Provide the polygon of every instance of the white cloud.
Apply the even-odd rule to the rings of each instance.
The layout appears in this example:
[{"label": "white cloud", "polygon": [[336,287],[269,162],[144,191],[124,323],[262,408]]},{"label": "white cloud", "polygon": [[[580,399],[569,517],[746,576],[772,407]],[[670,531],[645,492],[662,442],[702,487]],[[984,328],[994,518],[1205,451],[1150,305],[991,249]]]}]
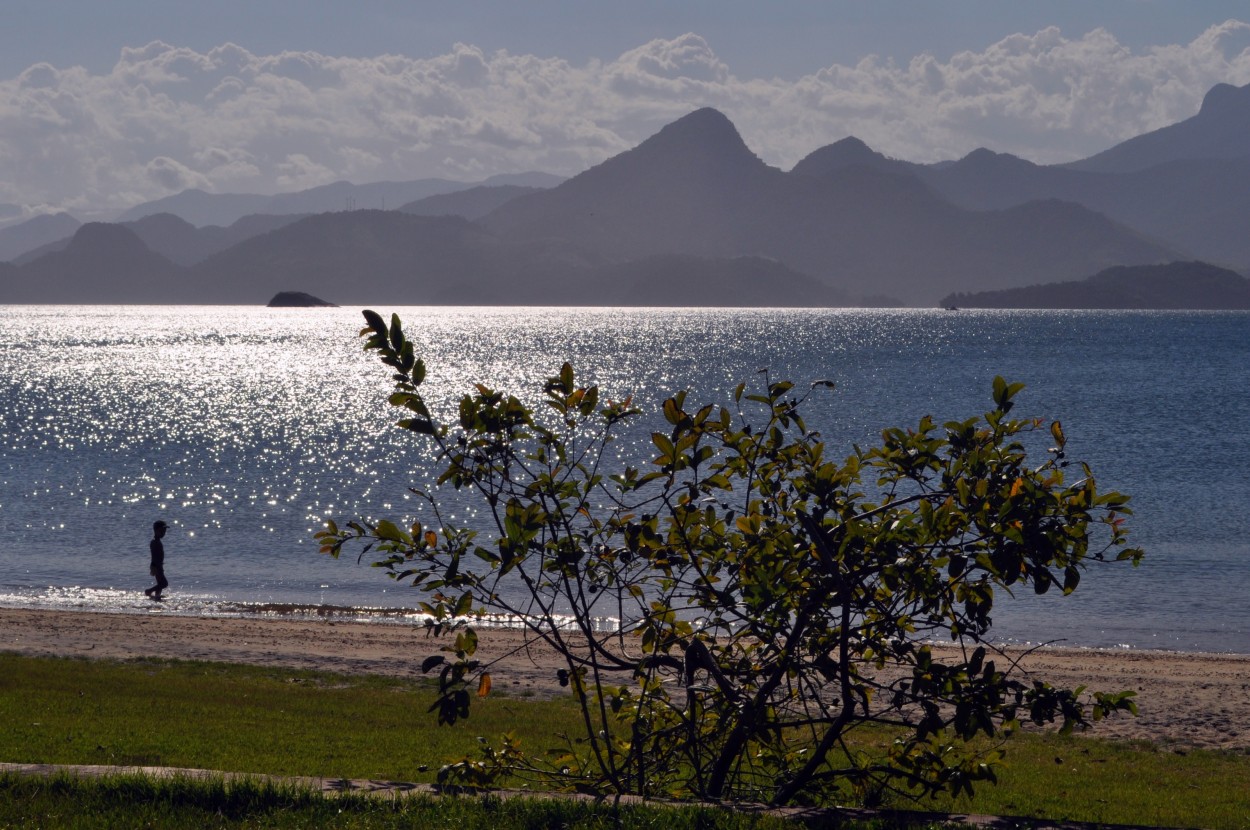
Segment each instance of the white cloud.
[{"label": "white cloud", "polygon": [[164,156],[160,156],[151,160],[146,166],[147,175],[166,191],[177,192],[190,188],[204,188],[212,186],[209,179],[205,176],[170,158]]},{"label": "white cloud", "polygon": [[703,90],[732,83],[733,79],[727,66],[719,60],[704,39],[694,34],[687,34],[672,41],[656,40],[625,53],[607,69],[612,88],[629,93],[650,92],[669,95],[682,95],[697,90]]},{"label": "white cloud", "polygon": [[1212,27],[1191,42],[1132,51],[1101,28],[1073,38],[1052,27],[943,59],[921,54],[904,65],[871,56],[852,66],[833,64],[794,81],[738,77],[696,33],[642,44],[610,62],[573,63],[458,44],[447,54],[421,59],[392,55],[350,59],[303,51],[259,56],[230,43],[204,53],[159,42],[125,50],[107,74],[37,64],[0,84],[0,202],[70,208],[119,208],[191,186],[223,191],[275,192],[348,178],[357,181],[440,176],[476,179],[494,173],[538,169],[570,175],[634,145],[668,122],[699,106],[718,106],[736,123],[750,147],[769,163],[787,168],[813,149],[852,134],[888,155],[920,161],[958,157],[981,145],[1046,163],[1078,158],[1194,114],[1205,92],[1216,83],[1250,84],[1250,24],[1232,20]]},{"label": "white cloud", "polygon": [[288,156],[277,164],[277,183],[283,191],[292,191],[304,189],[332,181],[335,177],[335,171],[316,162],[303,153],[295,153]]}]

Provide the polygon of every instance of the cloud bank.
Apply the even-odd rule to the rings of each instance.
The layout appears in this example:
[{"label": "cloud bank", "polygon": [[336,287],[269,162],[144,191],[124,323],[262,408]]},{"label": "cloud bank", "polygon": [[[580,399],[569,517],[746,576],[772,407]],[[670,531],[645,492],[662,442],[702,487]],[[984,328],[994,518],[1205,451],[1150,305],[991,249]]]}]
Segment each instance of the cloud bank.
[{"label": "cloud bank", "polygon": [[536,170],[572,175],[634,145],[664,124],[700,106],[715,106],[735,121],[748,145],[767,162],[786,169],[815,148],[853,134],[887,155],[920,162],[959,157],[982,145],[1044,163],[1083,158],[1126,138],[1192,116],[1211,85],[1250,83],[1250,23],[1230,21],[1212,27],[1191,42],[1132,52],[1102,28],[1073,38],[1055,28],[1010,36],[978,52],[961,52],[945,60],[923,54],[903,65],[869,56],[853,66],[831,65],[797,80],[739,78],[696,33],[643,44],[611,61],[584,64],[458,45],[446,54],[424,60],[392,55],[351,59],[303,51],[258,56],[230,43],[203,53],[158,42],[125,50],[107,75],[39,63],[0,83],[0,201],[35,209],[117,209],[192,187],[217,192],[270,193],[300,189],[342,179],[359,182],[440,177],[474,181],[496,173]]}]

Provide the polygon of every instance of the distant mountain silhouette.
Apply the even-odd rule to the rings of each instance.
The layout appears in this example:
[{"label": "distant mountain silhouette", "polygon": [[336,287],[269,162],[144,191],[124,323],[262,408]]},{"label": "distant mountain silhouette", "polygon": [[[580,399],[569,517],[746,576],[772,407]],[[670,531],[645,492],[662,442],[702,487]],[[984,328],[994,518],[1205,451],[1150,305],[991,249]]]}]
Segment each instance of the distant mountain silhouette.
[{"label": "distant mountain silhouette", "polygon": [[84,304],[105,303],[152,303],[185,302],[186,294],[179,285],[180,269],[167,259],[151,251],[133,231],[119,225],[103,223],[87,223],[80,227],[64,250],[53,252],[25,265],[16,267],[7,285],[0,286],[0,303],[54,302]]},{"label": "distant mountain silhouette", "polygon": [[433,216],[458,216],[472,220],[479,219],[508,202],[520,196],[538,192],[546,188],[528,187],[517,185],[476,186],[475,187],[450,193],[438,194],[411,202],[399,207],[400,211],[416,215]]},{"label": "distant mountain silhouette", "polygon": [[1175,262],[1164,265],[1112,267],[1084,280],[1055,283],[971,294],[956,293],[942,299],[941,305],[965,308],[1088,309],[1210,309],[1215,310],[1250,309],[1250,281],[1236,272],[1201,262]]},{"label": "distant mountain silhouette", "polygon": [[1056,167],[1044,167],[1012,155],[979,148],[957,161],[939,166],[914,166],[915,173],[943,196],[960,206],[974,210],[994,210],[1017,206],[1029,201],[1051,198],[1063,198],[1071,192],[1079,192],[1082,182],[1104,178],[1095,174],[1087,174]]},{"label": "distant mountain silhouette", "polygon": [[1232,159],[1215,158],[1170,160],[1146,169],[1118,174],[1080,170],[1067,166],[1040,166],[1013,156],[978,150],[953,164],[937,168],[917,167],[917,174],[942,195],[957,205],[976,210],[1002,209],[1041,199],[1057,199],[1074,202],[1103,214],[1154,239],[1172,249],[1215,262],[1238,266],[1250,261],[1250,154]]},{"label": "distant mountain silhouette", "polygon": [[151,215],[163,213],[174,215],[196,226],[205,226],[209,225],[226,226],[246,215],[265,212],[271,197],[257,194],[223,194],[209,193],[200,189],[188,189],[177,194],[139,204],[118,216],[118,222],[134,221]]},{"label": "distant mountain silhouette", "polygon": [[309,214],[333,211],[368,209],[394,209],[405,203],[430,195],[462,189],[467,185],[444,179],[432,178],[405,182],[378,182],[358,185],[347,181],[341,181],[296,192],[278,194],[270,198],[263,212],[278,214]]},{"label": "distant mountain silhouette", "polygon": [[310,294],[347,299],[348,294],[370,302],[453,302],[465,299],[454,290],[481,281],[497,278],[503,266],[494,237],[463,219],[447,217],[419,217],[394,211],[367,210],[315,215],[261,237],[254,237],[193,267],[191,281],[210,286],[232,298],[232,302],[260,303],[281,287],[297,283]]},{"label": "distant mountain silhouette", "polygon": [[154,251],[180,265],[194,265],[215,254],[228,249],[245,240],[283,227],[305,218],[308,214],[256,214],[243,217],[226,228],[216,226],[196,227],[171,214],[155,214],[126,224]]},{"label": "distant mountain silhouette", "polygon": [[17,259],[27,252],[52,242],[69,237],[79,228],[81,223],[67,212],[36,216],[24,222],[0,228],[0,261],[11,261]]},{"label": "distant mountain silhouette", "polygon": [[600,264],[562,241],[506,241],[466,220],[454,217],[419,217],[395,211],[356,211],[316,215],[250,239],[186,269],[151,251],[131,228],[120,225],[85,225],[63,251],[50,253],[27,265],[0,270],[0,302],[150,302],[260,304],[297,281],[307,293],[353,303],[677,306],[820,306],[845,303],[845,295],[782,264],[758,258],[708,259],[680,255],[658,256],[643,262]]},{"label": "distant mountain silhouette", "polygon": [[612,263],[670,253],[722,258],[753,256],[771,258],[853,295],[888,294],[913,303],[932,302],[953,288],[976,289],[1080,276],[1113,264],[1157,262],[1176,257],[1177,252],[1076,205],[1052,201],[995,212],[975,212],[952,205],[914,175],[910,164],[890,161],[852,139],[816,151],[787,174],[766,165],[747,148],[729,120],[717,111],[703,108],[673,123],[645,142],[549,190],[510,201],[481,221],[507,239],[563,239]]},{"label": "distant mountain silhouette", "polygon": [[1064,165],[1044,166],[1010,155],[981,148],[954,162],[923,165],[888,158],[851,137],[813,152],[791,171],[796,174],[819,176],[857,165],[916,175],[945,199],[968,210],[983,211],[1017,207],[1031,201],[1056,199],[1079,204],[1145,235],[1172,251],[1236,267],[1250,265],[1250,132],[1250,87],[1216,86],[1209,92],[1198,115],[1185,121],[1127,141],[1086,160]]},{"label": "distant mountain silhouette", "polygon": [[512,200],[483,219],[482,224],[508,239],[557,238],[572,241],[612,262],[671,253],[705,256],[729,256],[762,252],[738,249],[735,241],[743,225],[754,221],[760,195],[783,175],[758,159],[745,145],[732,123],[721,112],[705,107],[670,124],[642,143],[546,191]]},{"label": "distant mountain silhouette", "polygon": [[791,172],[795,175],[821,177],[852,167],[861,166],[898,174],[912,173],[916,165],[892,159],[872,149],[860,139],[853,137],[848,137],[818,149],[807,156],[792,168]]},{"label": "distant mountain silhouette", "polygon": [[[305,215],[278,215],[256,214],[243,217],[227,228],[216,226],[196,227],[172,214],[163,213],[146,216],[141,219],[119,224],[133,231],[150,248],[178,265],[193,265],[213,254],[227,249],[244,240],[302,219]],[[18,265],[31,262],[48,253],[62,250],[69,244],[71,237],[67,236],[28,252],[14,260]]]},{"label": "distant mountain silhouette", "polygon": [[225,227],[250,214],[307,214],[358,209],[393,209],[410,202],[441,193],[449,193],[483,184],[493,185],[550,186],[562,180],[558,177],[543,173],[523,173],[494,176],[482,182],[460,182],[437,178],[430,178],[404,182],[378,182],[359,185],[343,181],[299,191],[268,196],[253,194],[211,194],[199,189],[193,189],[135,206],[118,217],[119,222],[133,221],[158,213],[173,214],[198,227],[213,225]]},{"label": "distant mountain silhouette", "polygon": [[[883,156],[852,137],[818,149],[786,173],[757,158],[725,115],[706,107],[677,120],[641,144],[553,187],[520,195],[511,187],[460,187],[455,193],[424,197],[414,209],[439,215],[417,215],[393,209],[322,212],[302,218],[262,214],[228,227],[195,227],[173,216],[150,216],[108,233],[85,225],[61,251],[30,252],[2,276],[0,303],[18,295],[46,301],[107,301],[109,284],[117,288],[115,301],[260,303],[289,286],[345,302],[673,305],[679,302],[798,305],[878,301],[928,305],[957,291],[965,294],[1076,280],[1114,266],[1196,259],[1234,265],[1250,264],[1250,156],[1223,158],[1236,148],[1223,138],[1250,109],[1246,88],[1215,88],[1198,115],[1145,144],[1152,166],[1119,172],[1040,165],[982,148],[955,162],[923,166]],[[285,197],[287,207],[319,199],[382,198],[383,191],[335,185]],[[219,198],[187,192],[188,203]],[[1182,152],[1207,153],[1204,157],[1169,157]]]},{"label": "distant mountain silhouette", "polygon": [[1250,155],[1250,85],[1235,87],[1228,84],[1217,84],[1207,93],[1197,114],[1181,122],[1135,137],[1086,159],[1066,165],[1070,169],[1088,171],[1121,173],[1142,170],[1172,161],[1203,159],[1235,159]]}]

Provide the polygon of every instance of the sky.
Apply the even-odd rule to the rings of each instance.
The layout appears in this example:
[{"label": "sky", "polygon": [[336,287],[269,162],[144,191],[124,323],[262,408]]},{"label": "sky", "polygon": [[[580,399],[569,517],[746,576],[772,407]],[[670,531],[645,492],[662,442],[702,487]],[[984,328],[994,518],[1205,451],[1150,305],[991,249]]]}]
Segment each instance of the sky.
[{"label": "sky", "polygon": [[1194,114],[1211,85],[1250,83],[1250,4],[1245,0],[1055,0],[840,0],[777,2],[738,0],[455,0],[213,0],[0,0],[0,202],[9,218],[62,209],[84,215],[121,209],[191,187],[217,192],[276,193],[347,179],[356,182],[440,177],[463,181],[532,170],[571,176],[639,143],[667,123],[703,105],[722,110],[764,162],[787,170],[812,150],[853,134],[886,155],[921,162],[958,158],[981,146],[1047,164],[1074,160]]}]

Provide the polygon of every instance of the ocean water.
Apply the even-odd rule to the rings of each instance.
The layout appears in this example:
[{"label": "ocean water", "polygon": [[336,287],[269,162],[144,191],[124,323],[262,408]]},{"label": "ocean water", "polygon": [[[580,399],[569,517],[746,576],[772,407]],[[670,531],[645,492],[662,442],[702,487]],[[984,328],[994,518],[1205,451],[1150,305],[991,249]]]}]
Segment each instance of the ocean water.
[{"label": "ocean water", "polygon": [[[610,398],[631,395],[647,409],[682,387],[697,399],[722,400],[730,388],[766,368],[774,379],[835,380],[838,390],[817,396],[807,418],[840,457],[853,443],[872,444],[883,427],[972,416],[988,409],[993,375],[1028,384],[1014,413],[1062,419],[1071,458],[1089,461],[1103,486],[1133,495],[1132,542],[1148,550],[1142,567],[1091,567],[1074,596],[1023,596],[996,604],[994,632],[1005,642],[1250,653],[1250,313],[645,309],[386,308],[400,313],[430,367],[428,395],[448,406],[475,381],[528,396],[567,359]],[[170,591],[160,613],[210,614],[335,613],[385,621],[410,619],[417,594],[350,556],[336,561],[319,554],[312,536],[327,518],[411,518],[415,506],[406,488],[430,485],[429,471],[413,438],[393,427],[387,371],[361,349],[357,309],[276,310],[245,307],[0,307],[0,605],[148,613],[154,606],[143,597],[151,522],[164,518]],[[646,427],[617,447],[623,457],[644,458],[650,450]],[[472,506],[452,501],[455,519],[472,521]]]}]

